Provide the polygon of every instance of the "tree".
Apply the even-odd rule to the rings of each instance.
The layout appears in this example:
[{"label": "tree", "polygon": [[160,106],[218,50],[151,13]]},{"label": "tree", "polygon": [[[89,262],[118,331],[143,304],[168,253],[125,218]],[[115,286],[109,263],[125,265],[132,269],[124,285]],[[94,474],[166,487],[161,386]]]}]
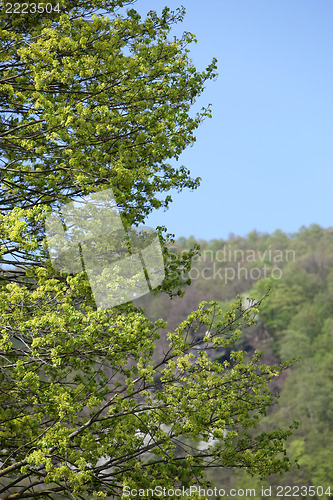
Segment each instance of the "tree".
[{"label": "tree", "polygon": [[[185,167],[176,168],[166,163],[194,141],[194,131],[210,112],[208,107],[192,118],[188,111],[208,79],[215,77],[215,60],[200,74],[189,60],[187,45],[195,39],[189,32],[171,42],[168,37],[172,24],[182,20],[183,10],[172,12],[166,7],[160,16],[151,11],[143,21],[134,9],[122,10],[134,2],[117,0],[63,1],[52,4],[54,10],[36,15],[23,5],[15,15],[4,5],[0,14],[1,38],[1,240],[2,268],[0,297],[1,351],[1,411],[0,415],[1,457],[1,498],[108,498],[121,496],[124,486],[139,488],[195,484],[203,481],[206,467],[238,467],[263,475],[290,468],[283,443],[292,430],[277,429],[269,433],[249,433],[274,400],[267,384],[283,367],[261,365],[259,352],[247,364],[242,353],[234,353],[232,366],[210,361],[205,350],[195,357],[190,351],[193,345],[188,332],[208,330],[214,319],[213,346],[230,346],[239,336],[238,327],[252,323],[255,303],[245,309],[240,299],[224,317],[216,303],[203,303],[173,332],[164,333],[167,327],[162,320],[153,324],[132,301],[105,309],[97,308],[84,271],[73,274],[55,269],[47,252],[44,223],[49,214],[64,204],[112,187],[125,229],[140,224],[153,209],[168,206],[171,197],[159,198],[171,188],[197,187],[198,183]],[[168,236],[160,234],[167,276],[157,290],[172,295],[182,294],[181,270],[189,270],[196,248],[180,255],[167,249]],[[155,349],[159,338],[165,334],[170,347],[164,353]],[[208,447],[196,451],[188,443],[188,439],[206,441]]]}]

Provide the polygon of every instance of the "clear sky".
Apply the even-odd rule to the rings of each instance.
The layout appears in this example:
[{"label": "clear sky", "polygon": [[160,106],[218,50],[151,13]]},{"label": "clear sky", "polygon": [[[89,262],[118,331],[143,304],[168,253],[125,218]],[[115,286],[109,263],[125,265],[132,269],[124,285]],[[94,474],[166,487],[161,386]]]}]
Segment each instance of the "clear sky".
[{"label": "clear sky", "polygon": [[134,7],[142,14],[152,9],[160,12],[166,4],[173,9],[183,4],[187,12],[184,22],[176,28],[174,35],[184,30],[194,33],[199,41],[190,51],[196,68],[202,71],[214,56],[218,59],[219,78],[214,82],[208,82],[204,93],[199,102],[201,106],[212,103],[213,118],[204,122],[197,133],[197,143],[183,153],[180,162],[190,169],[194,177],[202,177],[201,186],[195,191],[184,191],[173,196],[173,203],[167,212],[157,212],[146,221],[150,226],[164,225],[178,237],[194,235],[197,239],[227,238],[230,233],[243,236],[254,229],[263,232],[272,232],[279,229],[288,233],[296,232],[301,226],[317,223],[324,227],[333,227],[333,0],[179,0],[138,0]]}]

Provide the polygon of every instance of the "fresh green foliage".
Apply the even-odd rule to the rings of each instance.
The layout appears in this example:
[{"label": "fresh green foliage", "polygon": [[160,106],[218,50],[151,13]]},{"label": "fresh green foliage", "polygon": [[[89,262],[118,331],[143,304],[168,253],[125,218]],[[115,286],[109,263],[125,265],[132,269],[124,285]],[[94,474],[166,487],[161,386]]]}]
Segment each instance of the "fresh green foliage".
[{"label": "fresh green foliage", "polygon": [[[259,351],[249,361],[242,352],[233,352],[231,364],[212,361],[204,350],[194,355],[191,331],[201,334],[215,326],[211,336],[212,348],[229,347],[240,337],[241,328],[252,325],[257,303],[247,306],[239,298],[225,315],[215,302],[204,302],[175,328],[168,328],[164,320],[150,321],[141,309],[130,303],[103,310],[96,308],[85,272],[74,275],[53,269],[48,257],[44,231],[45,217],[60,205],[97,190],[112,187],[125,226],[140,224],[154,208],[166,207],[172,198],[163,195],[171,189],[196,188],[200,179],[192,179],[186,167],[175,168],[167,163],[195,140],[194,131],[210,111],[206,108],[193,118],[188,111],[203,90],[205,82],[215,76],[215,60],[201,74],[192,66],[187,47],[195,38],[189,33],[173,41],[168,37],[172,24],[182,20],[183,11],[172,12],[166,7],[160,16],[151,11],[143,21],[134,9],[123,10],[133,2],[93,0],[87,2],[62,0],[59,9],[41,15],[0,13],[2,78],[0,90],[1,110],[1,224],[0,228],[2,263],[0,293],[1,370],[0,451],[0,498],[91,499],[121,497],[124,485],[139,488],[205,483],[205,472],[209,467],[240,468],[261,476],[290,469],[290,463],[285,453],[284,441],[291,433],[292,425],[262,433],[255,429],[275,399],[267,385],[287,366],[262,364]],[[197,247],[181,254],[167,248],[167,237],[161,237],[167,275],[159,290],[171,296],[183,294],[181,271],[188,272]],[[188,444],[199,439],[207,445],[198,450]],[[158,349],[162,340],[167,349]]]},{"label": "fresh green foliage", "polygon": [[[221,315],[217,304],[203,304],[174,332],[168,334],[170,349],[161,359],[153,360],[152,356],[163,322],[150,323],[143,314],[125,309],[95,311],[87,306],[79,312],[73,305],[73,291],[77,285],[73,277],[66,286],[45,278],[42,274],[34,292],[15,284],[7,285],[1,295],[3,335],[2,354],[2,389],[5,393],[2,410],[2,475],[5,479],[3,491],[32,492],[41,489],[50,492],[62,492],[64,498],[93,498],[99,494],[120,496],[123,485],[145,488],[155,486],[191,485],[211,465],[225,467],[239,467],[262,476],[290,468],[290,462],[284,454],[283,441],[291,432],[279,429],[266,433],[250,434],[249,429],[257,427],[260,418],[274,401],[267,385],[282,367],[260,364],[261,353],[256,353],[249,364],[241,352],[235,353],[233,366],[210,361],[205,351],[196,358],[190,351],[189,332],[191,328],[201,331],[212,323],[212,318]],[[234,338],[238,337],[240,323],[251,324],[253,320],[250,310],[241,310],[241,303],[236,303],[238,314],[231,310],[218,324],[213,338],[216,345],[230,345],[233,339],[225,333],[234,329]],[[185,442],[188,438],[204,440],[208,446],[196,452]]]},{"label": "fresh green foliage", "polygon": [[172,198],[160,196],[171,189],[196,188],[200,179],[192,179],[187,168],[170,166],[168,160],[178,157],[185,147],[193,143],[195,130],[205,117],[210,116],[209,106],[192,118],[188,110],[203,90],[205,82],[216,75],[215,59],[202,73],[196,71],[189,58],[187,46],[196,39],[189,33],[171,42],[168,37],[172,24],[181,21],[184,11],[171,12],[166,7],[160,17],[152,11],[143,21],[133,8],[124,13],[120,6],[133,2],[105,2],[94,0],[90,2],[61,2],[60,14],[54,12],[52,16],[8,15],[3,8],[0,14],[1,30],[1,94],[2,124],[0,129],[2,158],[1,214],[2,218],[2,237],[5,244],[4,258],[15,257],[18,263],[34,260],[40,255],[43,235],[43,220],[48,210],[83,194],[112,187],[125,224],[139,224],[154,208],[167,207]]}]

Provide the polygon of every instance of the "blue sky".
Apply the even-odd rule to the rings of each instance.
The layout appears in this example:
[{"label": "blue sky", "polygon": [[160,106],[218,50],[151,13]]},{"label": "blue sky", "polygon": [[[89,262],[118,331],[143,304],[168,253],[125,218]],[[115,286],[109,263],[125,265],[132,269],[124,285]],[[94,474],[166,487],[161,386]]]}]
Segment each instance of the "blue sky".
[{"label": "blue sky", "polygon": [[203,177],[199,190],[173,194],[173,203],[167,212],[156,212],[146,221],[150,226],[164,225],[177,237],[194,235],[197,239],[227,238],[230,233],[243,236],[255,229],[261,232],[274,232],[277,228],[289,233],[295,232],[302,226],[317,223],[324,227],[333,227],[333,29],[333,0],[191,0],[138,0],[134,7],[142,14],[152,9],[160,12],[166,4],[173,9],[183,4],[187,12],[184,22],[175,29],[174,35],[186,30],[196,34],[198,43],[191,48],[191,56],[196,67],[202,71],[214,56],[218,61],[219,78],[215,81],[207,83],[206,89],[198,104],[202,106],[212,103],[213,118],[205,121],[198,131],[196,144],[181,155],[180,162],[188,167],[194,176]]}]

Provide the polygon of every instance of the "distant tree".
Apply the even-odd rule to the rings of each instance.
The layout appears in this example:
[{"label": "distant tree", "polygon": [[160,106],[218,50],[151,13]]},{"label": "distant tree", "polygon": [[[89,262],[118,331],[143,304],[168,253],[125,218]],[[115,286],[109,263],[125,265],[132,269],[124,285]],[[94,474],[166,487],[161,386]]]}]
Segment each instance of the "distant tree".
[{"label": "distant tree", "polygon": [[[245,309],[240,300],[224,317],[216,304],[204,303],[174,330],[166,333],[169,348],[156,359],[154,349],[166,326],[162,320],[153,323],[131,302],[104,309],[97,308],[85,272],[59,272],[53,268],[47,252],[44,223],[51,210],[93,192],[113,188],[124,226],[139,225],[153,209],[168,205],[171,199],[160,195],[173,188],[196,187],[198,183],[183,166],[177,169],[166,163],[171,158],[178,158],[183,149],[194,141],[194,130],[210,112],[208,108],[191,118],[189,110],[207,80],[215,76],[215,60],[200,74],[189,60],[187,46],[195,38],[187,32],[180,39],[168,40],[172,24],[182,19],[183,11],[170,12],[166,7],[160,16],[151,11],[143,21],[135,10],[120,10],[133,2],[105,0],[73,1],[48,2],[54,10],[38,14],[31,13],[31,4],[19,4],[18,13],[10,12],[5,1],[0,14],[2,75],[0,93],[2,123],[0,127],[1,149],[1,244],[2,264],[17,266],[10,272],[3,268],[0,292],[0,402],[0,498],[90,499],[120,497],[124,487],[186,486],[203,481],[207,467],[238,467],[262,476],[291,467],[282,443],[292,431],[278,428],[270,433],[251,433],[274,400],[267,385],[282,367],[261,365],[259,352],[248,363],[241,352],[233,354],[233,366],[210,361],[205,350],[196,358],[190,355],[189,330],[206,331],[215,320],[216,327],[211,341],[228,349],[239,336],[238,328],[252,323],[256,304]],[[173,296],[182,293],[181,270],[189,270],[194,250],[179,255],[167,249],[165,236],[161,239],[167,275],[159,289]],[[207,446],[198,450],[188,447],[188,438],[207,442]]]}]

